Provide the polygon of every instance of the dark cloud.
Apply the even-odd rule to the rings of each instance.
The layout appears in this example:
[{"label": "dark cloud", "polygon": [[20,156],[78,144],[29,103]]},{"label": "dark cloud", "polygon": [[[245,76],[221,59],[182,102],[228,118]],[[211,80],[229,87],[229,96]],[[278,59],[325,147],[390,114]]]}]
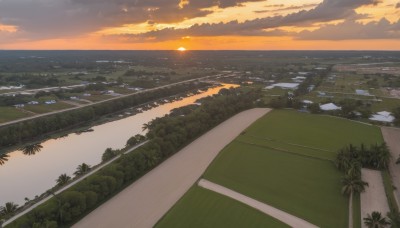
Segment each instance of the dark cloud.
[{"label": "dark cloud", "polygon": [[372,22],[365,24],[360,23],[350,20],[346,20],[345,22],[334,25],[327,25],[320,28],[314,31],[305,31],[300,33],[296,36],[298,39],[313,40],[337,40],[360,39],[400,39],[400,20],[395,23],[391,23],[384,18],[379,21]]},{"label": "dark cloud", "polygon": [[318,22],[326,22],[334,20],[350,18],[353,19],[358,19],[366,17],[357,13],[353,10],[363,5],[378,4],[379,0],[324,0],[324,1],[311,10],[302,10],[298,12],[289,14],[285,16],[277,16],[269,17],[246,21],[242,23],[235,21],[227,23],[193,25],[189,28],[185,29],[165,29],[132,36],[136,39],[146,39],[151,37],[152,40],[161,40],[174,39],[185,36],[205,36],[242,35],[267,35],[265,31],[267,29],[274,29],[283,26],[304,26],[311,25]]},{"label": "dark cloud", "polygon": [[277,9],[269,10],[263,10],[253,11],[256,13],[265,13],[269,12],[273,13],[278,12],[289,10],[299,10],[303,9],[317,6],[319,4],[305,4],[301,5],[297,5],[299,6],[293,5],[285,7],[281,7]]},{"label": "dark cloud", "polygon": [[400,8],[400,3],[399,1],[396,5],[396,8]]},{"label": "dark cloud", "polygon": [[81,35],[90,32],[97,31],[102,28],[122,25],[127,24],[142,23],[150,20],[154,23],[165,23],[178,22],[190,18],[205,16],[213,12],[204,9],[204,8],[215,7],[224,8],[234,6],[239,6],[246,2],[262,1],[260,0],[192,0],[182,7],[180,5],[180,0],[0,0],[0,21],[5,24],[16,25],[21,30],[30,34],[28,38],[52,38]]}]

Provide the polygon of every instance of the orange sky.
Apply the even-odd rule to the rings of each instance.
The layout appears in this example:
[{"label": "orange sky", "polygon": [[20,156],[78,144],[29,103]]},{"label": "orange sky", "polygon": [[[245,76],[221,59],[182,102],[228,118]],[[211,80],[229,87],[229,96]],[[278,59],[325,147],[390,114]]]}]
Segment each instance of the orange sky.
[{"label": "orange sky", "polygon": [[[293,14],[297,17],[302,10],[311,15],[313,10],[323,4],[323,0],[281,1],[276,0],[247,2],[241,0],[241,6],[223,7],[213,6],[200,11],[211,11],[207,15],[193,16],[189,18],[172,18],[173,23],[162,19],[155,21],[151,15],[133,23],[126,23],[137,18],[116,19],[112,26],[108,25],[96,24],[94,29],[83,28],[81,33],[69,33],[67,29],[58,33],[49,25],[49,36],[45,27],[42,32],[37,34],[30,30],[29,24],[25,25],[9,22],[1,17],[1,8],[3,4],[0,0],[0,49],[81,49],[88,50],[92,49],[113,50],[129,49],[134,50],[171,50],[182,46],[190,50],[229,50],[233,49],[248,50],[400,50],[400,7],[396,8],[397,0],[383,0],[377,5],[361,4],[353,9],[356,13],[332,19],[319,18],[312,21],[296,24],[286,22],[267,29],[249,27],[253,30],[242,27],[248,22],[260,18],[283,21]],[[211,26],[207,30],[198,30],[191,28],[194,24],[203,24],[228,23],[215,28]],[[238,24],[233,25],[244,31],[236,33],[235,27],[228,29],[228,24],[236,19]],[[180,1],[179,8],[184,9],[192,4],[190,0]],[[127,7],[120,10],[128,14],[132,8]],[[156,8],[147,8],[149,12],[159,10]],[[353,0],[361,2],[366,2],[375,0]],[[304,29],[315,33],[303,33]],[[385,23],[379,22],[382,18],[386,19]],[[179,30],[171,32],[166,28]],[[340,0],[324,0],[327,2]],[[34,24],[35,18],[34,14],[32,18]],[[154,33],[147,32],[162,30]],[[70,25],[73,30],[75,25]],[[340,31],[341,35],[334,31]],[[351,30],[360,30],[355,32]]]}]

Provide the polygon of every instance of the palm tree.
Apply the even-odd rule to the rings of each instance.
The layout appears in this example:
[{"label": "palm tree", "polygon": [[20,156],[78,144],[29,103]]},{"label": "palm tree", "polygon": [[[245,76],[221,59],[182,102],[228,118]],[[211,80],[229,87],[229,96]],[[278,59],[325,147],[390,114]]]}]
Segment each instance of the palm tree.
[{"label": "palm tree", "polygon": [[79,165],[74,173],[74,175],[79,176],[80,176],[88,172],[90,172],[88,171],[92,168],[90,166],[85,163],[81,163],[83,164]]},{"label": "palm tree", "polygon": [[361,171],[362,165],[359,161],[355,160],[352,160],[348,168],[347,169],[346,174],[352,176],[361,176]]},{"label": "palm tree", "polygon": [[362,181],[360,176],[358,175],[345,175],[343,179],[342,180],[343,187],[342,188],[342,194],[349,195],[349,227],[353,227],[353,222],[352,217],[353,219],[352,208],[353,210],[352,204],[353,198],[353,194],[358,194],[364,191],[365,190],[365,186],[368,186],[368,183]]},{"label": "palm tree", "polygon": [[369,228],[383,228],[388,226],[386,225],[390,225],[390,223],[384,216],[383,218],[380,212],[373,211],[372,214],[368,214],[366,218],[363,218],[364,222],[365,225]]},{"label": "palm tree", "polygon": [[3,215],[9,215],[14,213],[18,209],[18,205],[12,202],[7,202],[4,207],[1,207],[0,212]]},{"label": "palm tree", "polygon": [[34,155],[38,152],[40,152],[40,150],[44,147],[40,144],[32,144],[27,146],[23,148],[22,147],[22,151],[24,155]]},{"label": "palm tree", "polygon": [[57,178],[56,183],[57,181],[57,186],[62,186],[66,184],[67,182],[71,180],[71,177],[64,173],[65,174],[62,174]]},{"label": "palm tree", "polygon": [[150,124],[149,123],[145,123],[144,125],[143,123],[142,130],[143,131],[148,130],[150,128]]},{"label": "palm tree", "polygon": [[8,159],[9,155],[7,154],[0,154],[0,165],[3,165],[7,160],[8,162]]}]

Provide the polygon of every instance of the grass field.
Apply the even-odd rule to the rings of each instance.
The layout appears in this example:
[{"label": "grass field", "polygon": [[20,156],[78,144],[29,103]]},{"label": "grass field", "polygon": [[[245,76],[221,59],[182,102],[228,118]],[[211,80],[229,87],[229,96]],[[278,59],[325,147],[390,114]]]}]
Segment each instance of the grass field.
[{"label": "grass field", "polygon": [[47,105],[46,104],[32,105],[28,105],[24,107],[24,109],[38,114],[46,113],[54,111],[75,107],[75,106],[59,101],[55,104]]},{"label": "grass field", "polygon": [[253,227],[272,227],[276,228],[285,227],[289,227],[281,222],[239,202],[229,198],[199,187],[194,186],[185,194],[173,208],[163,218],[155,227],[187,228],[206,227],[228,227],[232,228]]},{"label": "grass field", "polygon": [[[341,194],[341,179],[343,175],[332,163],[338,150],[349,143],[356,145],[363,143],[368,144],[384,142],[379,127],[362,124],[344,119],[327,116],[306,114],[290,110],[274,110],[254,123],[224,149],[220,153],[207,170],[203,177],[208,180],[221,185],[299,217],[321,227],[348,227],[348,198]],[[176,219],[198,203],[193,200],[188,200],[186,194],[159,224],[163,224],[172,214]],[[355,197],[354,202],[354,227],[360,227],[360,203],[359,198]],[[197,217],[188,213],[190,219]]]},{"label": "grass field", "polygon": [[13,107],[0,107],[0,123],[2,123],[18,119],[31,116],[31,114],[27,113]]},{"label": "grass field", "polygon": [[206,172],[204,176],[206,179],[219,184],[280,209],[306,220],[318,226],[327,227],[346,227],[348,212],[348,203],[347,198],[342,196],[340,192],[341,188],[340,183],[341,173],[337,171],[332,162],[301,156],[237,142],[234,142],[222,151],[220,155],[213,163]]},{"label": "grass field", "polygon": [[305,146],[318,148],[335,152],[347,144],[352,143],[355,145],[362,143],[370,144],[378,142],[384,142],[379,128],[375,126],[371,126],[340,118],[320,115],[314,115],[287,110],[275,110],[264,117],[255,122],[246,132],[243,136],[253,136],[272,139],[279,142],[283,142],[281,148],[288,148],[287,143],[297,144]]}]

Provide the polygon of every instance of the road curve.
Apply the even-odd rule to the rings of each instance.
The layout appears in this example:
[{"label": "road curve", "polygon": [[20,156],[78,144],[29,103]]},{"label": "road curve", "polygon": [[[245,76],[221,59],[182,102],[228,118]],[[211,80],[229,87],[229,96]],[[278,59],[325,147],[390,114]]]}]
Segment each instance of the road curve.
[{"label": "road curve", "polygon": [[302,219],[275,208],[264,203],[251,198],[247,196],[222,186],[206,180],[205,179],[201,179],[198,184],[199,186],[212,191],[228,197],[238,201],[258,210],[270,216],[275,218],[288,225],[292,227],[299,228],[316,228],[318,227]]},{"label": "road curve", "polygon": [[159,219],[173,206],[200,177],[219,152],[253,122],[271,110],[258,108],[245,111],[238,114],[222,123],[199,138],[168,159],[114,197],[95,210],[72,227],[77,228],[100,228],[117,227],[121,228],[125,227],[146,228],[154,226]]}]

